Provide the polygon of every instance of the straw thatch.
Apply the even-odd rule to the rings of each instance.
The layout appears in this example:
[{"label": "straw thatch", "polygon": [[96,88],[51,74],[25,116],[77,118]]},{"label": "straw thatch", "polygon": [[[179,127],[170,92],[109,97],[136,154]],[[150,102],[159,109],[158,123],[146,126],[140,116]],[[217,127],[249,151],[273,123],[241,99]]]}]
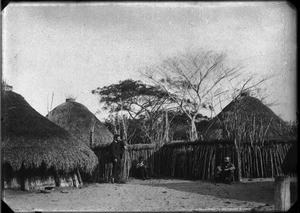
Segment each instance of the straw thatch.
[{"label": "straw thatch", "polygon": [[66,99],[66,102],[58,106],[48,113],[47,118],[54,123],[68,131],[71,134],[77,138],[83,141],[88,145],[93,148],[94,147],[106,145],[111,143],[113,139],[112,133],[99,121],[95,115],[91,112],[83,105],[77,102],[73,99],[69,98],[70,99]]},{"label": "straw thatch", "polygon": [[228,105],[214,118],[209,122],[208,127],[205,133],[205,139],[211,140],[218,139],[234,139],[233,134],[237,135],[238,134],[243,134],[243,141],[252,141],[282,140],[289,140],[294,139],[290,132],[290,129],[286,123],[279,117],[269,108],[256,98],[246,95],[240,97],[233,101]]},{"label": "straw thatch", "polygon": [[91,172],[97,164],[97,158],[93,152],[88,146],[71,135],[66,131],[53,123],[40,114],[30,106],[22,96],[12,91],[2,91],[1,111],[2,115],[1,125],[2,137],[1,145],[2,151],[2,164],[9,164],[14,170],[27,169],[32,169],[41,167],[41,166],[67,172],[78,169],[87,172]]}]

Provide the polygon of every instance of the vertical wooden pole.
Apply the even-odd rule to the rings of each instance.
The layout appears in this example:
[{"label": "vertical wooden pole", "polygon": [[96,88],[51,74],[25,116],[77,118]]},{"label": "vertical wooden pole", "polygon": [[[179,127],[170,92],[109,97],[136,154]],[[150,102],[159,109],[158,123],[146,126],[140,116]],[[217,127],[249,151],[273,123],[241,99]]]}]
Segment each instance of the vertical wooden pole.
[{"label": "vertical wooden pole", "polygon": [[96,122],[96,121],[93,117],[92,119],[92,125],[90,131],[90,147],[92,148],[94,144],[94,130]]},{"label": "vertical wooden pole", "polygon": [[[169,125],[168,116],[168,112],[166,109],[165,118],[165,142],[168,143],[169,143]],[[162,143],[161,146],[163,145]]]},{"label": "vertical wooden pole", "polygon": [[54,175],[55,183],[56,187],[60,187],[61,185],[60,176],[57,170],[55,169]]},{"label": "vertical wooden pole", "polygon": [[79,169],[77,167],[77,173],[79,185],[80,186],[84,185],[83,184],[83,183]]},{"label": "vertical wooden pole", "polygon": [[71,176],[73,182],[73,186],[78,188],[79,187],[79,183],[78,178],[76,172],[74,172]]},{"label": "vertical wooden pole", "polygon": [[290,177],[286,175],[275,176],[275,194],[274,199],[275,207],[275,211],[287,211],[290,207]]},{"label": "vertical wooden pole", "polygon": [[240,151],[240,147],[238,143],[237,139],[234,139],[234,151],[236,152],[236,156],[235,154],[237,161],[237,181],[240,182],[242,177],[240,176],[242,176],[241,173],[242,175],[241,168],[241,158]]}]

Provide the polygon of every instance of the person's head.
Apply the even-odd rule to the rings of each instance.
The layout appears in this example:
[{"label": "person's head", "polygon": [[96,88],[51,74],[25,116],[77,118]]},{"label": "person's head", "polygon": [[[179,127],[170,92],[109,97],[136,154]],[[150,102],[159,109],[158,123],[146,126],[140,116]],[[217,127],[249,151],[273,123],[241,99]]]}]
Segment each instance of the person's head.
[{"label": "person's head", "polygon": [[227,163],[231,162],[230,161],[230,156],[229,158],[228,156],[224,158],[224,162]]},{"label": "person's head", "polygon": [[117,142],[121,141],[121,138],[119,134],[115,134],[114,137],[114,141],[118,141]]},{"label": "person's head", "polygon": [[144,160],[143,156],[140,156],[139,158],[139,162],[143,161]]}]

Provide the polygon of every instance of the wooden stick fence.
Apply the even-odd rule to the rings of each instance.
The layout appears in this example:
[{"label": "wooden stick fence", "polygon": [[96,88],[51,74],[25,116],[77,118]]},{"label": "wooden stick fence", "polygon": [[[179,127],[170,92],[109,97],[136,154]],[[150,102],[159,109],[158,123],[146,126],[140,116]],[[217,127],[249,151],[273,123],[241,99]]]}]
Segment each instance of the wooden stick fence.
[{"label": "wooden stick fence", "polygon": [[[234,164],[237,165],[237,158],[233,141],[200,141],[196,142],[187,142],[173,143],[165,145],[159,149],[153,144],[142,144],[128,145],[125,154],[123,164],[123,169],[121,172],[121,180],[126,181],[131,174],[133,170],[139,157],[143,156],[150,169],[150,176],[159,175],[189,179],[213,180],[217,166],[221,164],[225,156],[229,156]],[[274,177],[281,174],[281,165],[289,149],[294,141],[282,142],[270,141],[263,144],[244,144],[240,147],[241,169],[242,178],[261,178]],[[91,181],[96,182],[108,182],[110,177],[109,150],[109,146],[93,148],[98,158],[99,164],[92,176]],[[235,180],[238,177],[237,170],[235,170]]]},{"label": "wooden stick fence", "polygon": [[[235,165],[237,165],[237,157],[234,149],[234,145],[233,141],[218,141],[210,142],[201,141],[197,142],[189,142],[169,144],[165,145],[156,153],[154,169],[155,173],[168,176],[181,178],[196,179],[209,180],[214,178],[216,167],[220,165],[225,156],[229,156]],[[241,173],[243,178],[259,178],[274,177],[282,173],[281,166],[289,148],[292,146],[292,142],[281,142],[271,141],[264,144],[265,145],[253,144],[243,144],[240,149],[241,163]],[[235,170],[235,179],[237,179],[237,170]]]},{"label": "wooden stick fence", "polygon": [[[131,172],[132,168],[134,168],[136,163],[141,155],[143,156],[146,162],[150,169],[150,175],[154,175],[154,154],[156,147],[154,144],[136,144],[132,145],[127,145],[127,150],[126,150],[121,163],[122,163],[120,175],[120,182],[126,182]],[[110,153],[110,149],[109,144],[105,146],[97,147],[93,149],[94,152],[98,158],[98,165],[89,180],[89,181],[94,182],[109,182],[111,174]]]}]

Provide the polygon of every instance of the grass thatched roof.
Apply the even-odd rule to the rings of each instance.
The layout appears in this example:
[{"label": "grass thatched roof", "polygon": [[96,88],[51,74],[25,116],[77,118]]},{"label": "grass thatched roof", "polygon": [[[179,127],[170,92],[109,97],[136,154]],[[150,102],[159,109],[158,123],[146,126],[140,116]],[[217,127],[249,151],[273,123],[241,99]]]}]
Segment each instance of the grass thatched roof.
[{"label": "grass thatched roof", "polygon": [[18,170],[23,166],[26,168],[38,168],[44,163],[48,168],[55,167],[55,169],[67,172],[77,168],[90,173],[96,166],[98,161],[97,158],[93,152],[86,144],[72,136],[66,131],[53,123],[40,114],[30,106],[22,96],[12,91],[2,91],[1,110],[2,116],[1,125],[2,139],[1,143],[2,153],[2,163],[9,163],[13,169]]},{"label": "grass thatched roof", "polygon": [[[262,103],[259,99],[246,95],[240,97],[233,101],[229,104],[214,118],[210,121],[206,130],[205,139],[232,139],[233,132],[237,133],[239,130],[239,134],[244,134],[244,139],[255,141],[257,142],[263,140],[287,140],[294,139],[290,132],[290,129],[288,125],[268,107]],[[228,135],[232,135],[229,138]]]},{"label": "grass thatched roof", "polygon": [[102,146],[111,143],[113,139],[113,135],[105,126],[105,125],[100,122],[95,115],[91,112],[83,105],[79,103],[72,99],[67,99],[66,102],[58,106],[48,113],[47,118],[51,121],[68,131],[72,135],[83,141],[90,146],[90,140],[92,128],[94,131],[94,139],[92,147]]}]

